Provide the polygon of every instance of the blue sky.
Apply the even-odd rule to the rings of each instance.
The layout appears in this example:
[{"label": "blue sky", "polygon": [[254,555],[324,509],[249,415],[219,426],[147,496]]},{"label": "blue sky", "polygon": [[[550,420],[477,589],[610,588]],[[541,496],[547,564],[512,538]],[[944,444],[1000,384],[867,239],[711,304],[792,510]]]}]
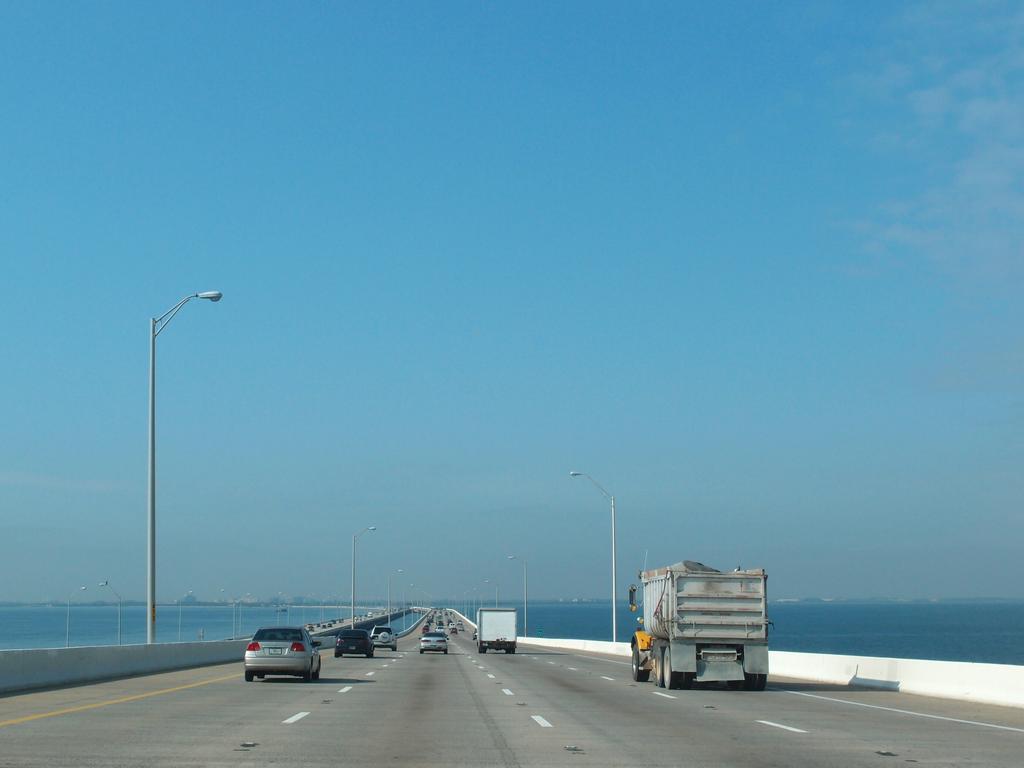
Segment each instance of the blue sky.
[{"label": "blue sky", "polygon": [[222,289],[223,302],[189,304],[158,341],[159,598],[227,592],[348,594],[350,534],[371,523],[380,530],[361,540],[361,584],[380,595],[392,567],[435,594],[461,594],[491,577],[517,595],[520,571],[505,555],[528,557],[534,596],[607,595],[609,519],[603,498],[567,472],[587,470],[618,496],[621,588],[641,565],[696,559],[722,567],[767,567],[773,596],[1019,596],[1015,568],[1024,531],[1024,310],[1024,14],[1012,4],[811,3],[623,6],[619,4],[200,4],[9,5],[0,10],[0,235],[0,361],[0,599],[47,599],[108,577],[127,597],[144,598],[147,321],[192,291]]}]

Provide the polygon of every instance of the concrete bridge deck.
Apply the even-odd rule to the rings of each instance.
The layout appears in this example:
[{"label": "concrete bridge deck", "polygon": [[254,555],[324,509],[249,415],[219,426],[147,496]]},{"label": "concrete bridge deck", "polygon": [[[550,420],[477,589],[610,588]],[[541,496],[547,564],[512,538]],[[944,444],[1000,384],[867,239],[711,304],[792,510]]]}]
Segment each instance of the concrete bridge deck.
[{"label": "concrete bridge deck", "polygon": [[514,655],[477,653],[469,633],[453,636],[449,655],[419,655],[417,633],[400,641],[397,654],[379,649],[375,658],[334,657],[324,648],[322,678],[313,684],[286,677],[245,684],[239,663],[0,697],[0,766],[247,766],[277,763],[309,765],[468,766],[875,766],[899,763],[1020,767],[1024,748],[1024,710],[910,695],[773,679],[763,693],[709,689],[666,691],[632,681],[622,657],[524,646]]}]

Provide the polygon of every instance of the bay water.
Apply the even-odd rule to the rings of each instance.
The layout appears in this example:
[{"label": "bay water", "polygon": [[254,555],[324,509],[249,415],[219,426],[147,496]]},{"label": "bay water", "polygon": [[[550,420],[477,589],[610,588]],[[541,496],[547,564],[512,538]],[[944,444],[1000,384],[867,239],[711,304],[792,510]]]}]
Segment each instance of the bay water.
[{"label": "bay water", "polygon": [[[785,602],[769,604],[770,647],[775,650],[1024,665],[1024,600],[1018,601],[860,602]],[[348,617],[347,606],[293,606],[280,612],[273,606],[182,605],[180,612],[174,604],[157,607],[157,642],[225,639],[232,636],[249,637],[259,626],[318,622],[323,618]],[[565,602],[537,601],[529,604],[528,631],[531,636],[611,640],[610,601]],[[62,647],[66,644],[67,606],[0,606],[0,649]],[[117,645],[117,605],[81,605],[71,604],[70,645]],[[122,611],[122,643],[133,644],[145,642],[145,606],[127,604]],[[627,642],[637,622],[624,603],[618,607],[618,640]],[[518,607],[522,632],[522,603],[502,603],[502,607]],[[399,628],[412,619],[395,622]],[[454,604],[462,611],[470,607]]]}]

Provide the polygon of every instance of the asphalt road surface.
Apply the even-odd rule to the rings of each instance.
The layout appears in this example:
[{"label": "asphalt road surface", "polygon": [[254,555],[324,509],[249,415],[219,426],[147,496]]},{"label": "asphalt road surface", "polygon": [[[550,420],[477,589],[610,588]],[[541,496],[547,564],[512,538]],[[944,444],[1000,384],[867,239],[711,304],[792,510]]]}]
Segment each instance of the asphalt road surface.
[{"label": "asphalt road surface", "polygon": [[671,692],[631,681],[626,659],[521,646],[517,654],[478,654],[469,634],[453,636],[449,654],[419,654],[417,634],[399,641],[399,652],[377,650],[375,658],[347,657],[335,660],[326,646],[321,680],[307,684],[294,677],[244,683],[240,663],[0,698],[0,766],[242,766],[275,764],[349,766],[778,766],[889,766],[911,763],[930,766],[1023,766],[1024,762],[1024,710],[772,679],[764,693],[713,688]]}]

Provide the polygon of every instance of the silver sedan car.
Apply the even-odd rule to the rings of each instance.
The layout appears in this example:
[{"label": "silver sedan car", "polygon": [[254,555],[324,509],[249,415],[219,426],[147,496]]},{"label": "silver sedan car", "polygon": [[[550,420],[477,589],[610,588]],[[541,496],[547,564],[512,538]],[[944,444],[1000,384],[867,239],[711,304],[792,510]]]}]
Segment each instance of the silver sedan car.
[{"label": "silver sedan car", "polygon": [[448,646],[447,637],[444,632],[428,632],[420,637],[420,644],[419,653],[422,654],[426,651],[436,651],[448,654]]},{"label": "silver sedan car", "polygon": [[244,660],[244,676],[246,681],[250,682],[256,677],[262,679],[268,674],[298,676],[307,681],[319,679],[321,667],[319,651],[320,641],[313,639],[303,627],[267,627],[257,630],[247,647]]}]

